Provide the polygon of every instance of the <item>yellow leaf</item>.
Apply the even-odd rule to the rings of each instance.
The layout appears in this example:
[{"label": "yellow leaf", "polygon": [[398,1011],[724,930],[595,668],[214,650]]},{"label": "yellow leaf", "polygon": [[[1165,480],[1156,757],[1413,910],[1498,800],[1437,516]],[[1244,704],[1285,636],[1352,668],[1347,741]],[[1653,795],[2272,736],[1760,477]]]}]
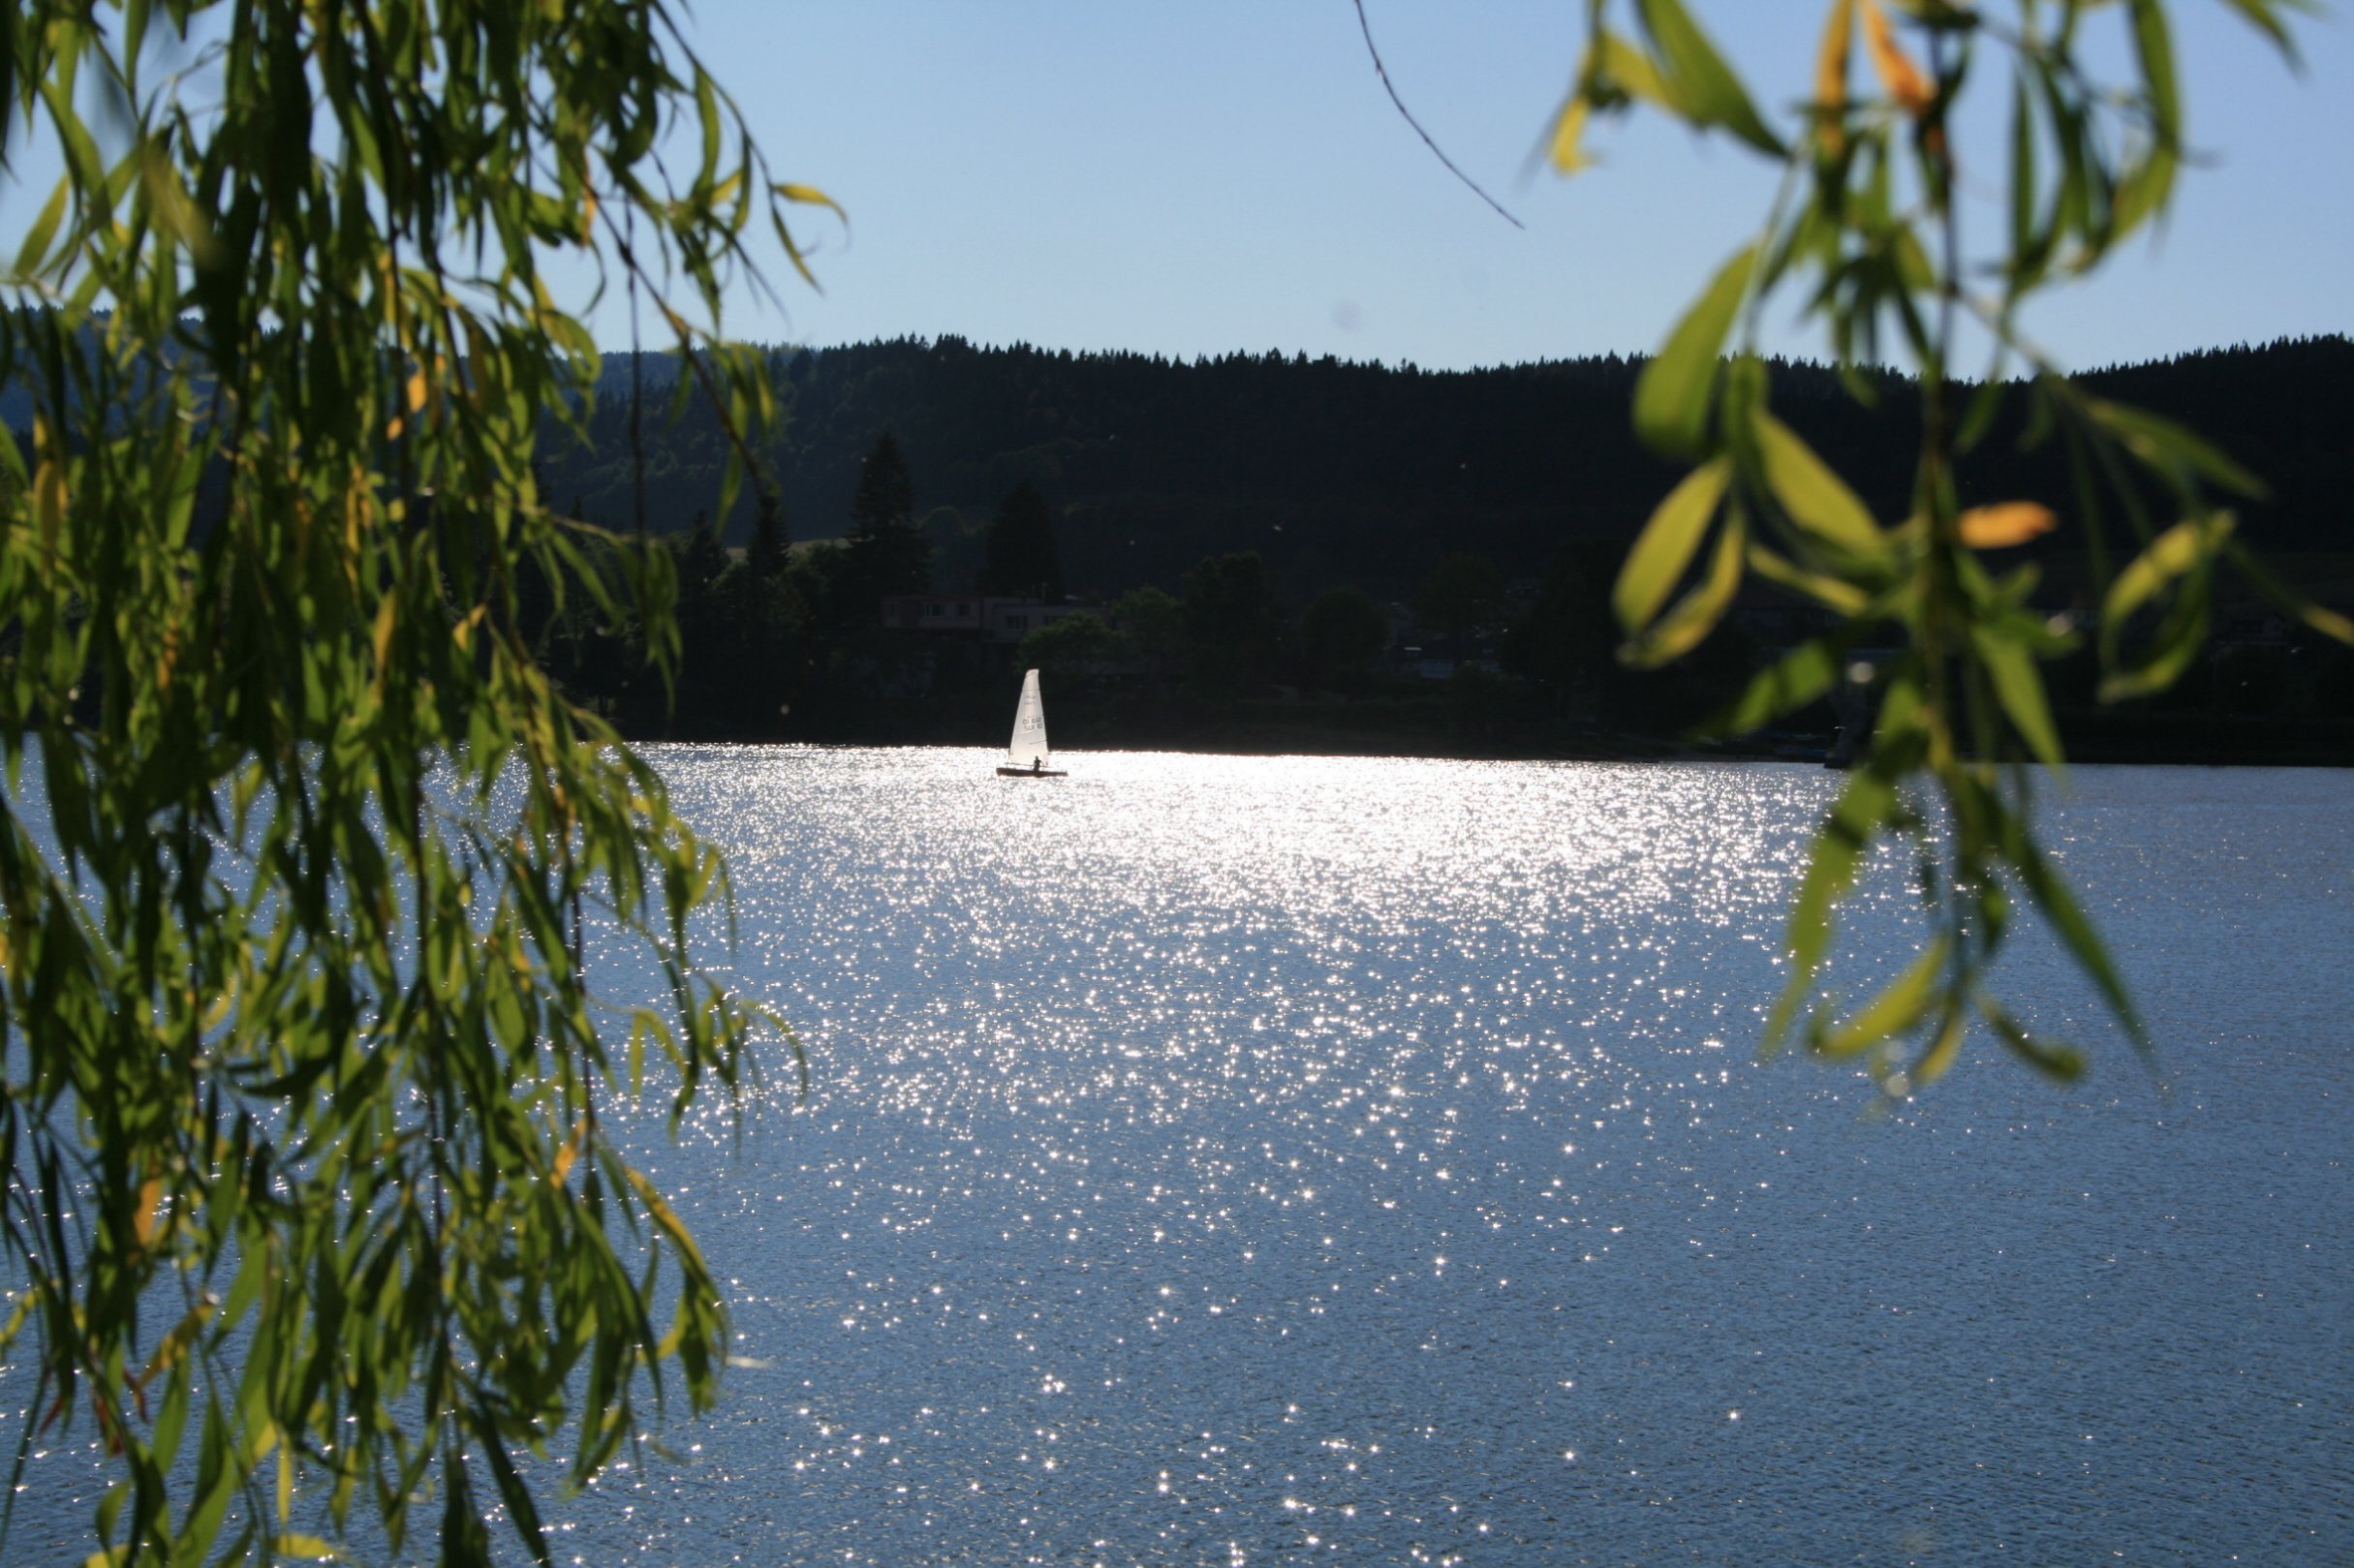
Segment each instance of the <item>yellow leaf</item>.
[{"label": "yellow leaf", "polygon": [[209,1006],[201,1023],[202,1032],[209,1033],[218,1029],[226,1022],[234,1003],[237,990],[237,985],[233,975],[225,988]]},{"label": "yellow leaf", "polygon": [[1583,130],[1589,114],[1589,106],[1583,97],[1573,97],[1564,107],[1557,121],[1549,154],[1553,168],[1560,173],[1571,174],[1591,165],[1592,160],[1584,154],[1580,146]]},{"label": "yellow leaf", "polygon": [[1890,97],[1915,118],[1926,112],[1934,95],[1926,78],[1898,44],[1880,0],[1861,0],[1867,46],[1874,72]]},{"label": "yellow leaf", "polygon": [[386,440],[397,440],[404,431],[404,419],[399,415],[395,415],[387,422],[385,433]]},{"label": "yellow leaf", "polygon": [[2012,547],[2053,530],[2058,520],[2050,508],[2032,502],[2013,502],[1966,509],[1958,519],[1958,536],[1964,544],[1976,550]]},{"label": "yellow leaf", "polygon": [[1844,134],[1842,121],[1846,103],[1846,90],[1855,0],[1834,0],[1821,43],[1816,71],[1815,108],[1819,118],[1819,132],[1825,151],[1835,157],[1844,148]]},{"label": "yellow leaf", "polygon": [[421,370],[413,374],[407,384],[406,393],[409,412],[418,412],[424,407],[428,393],[427,379]]},{"label": "yellow leaf", "polygon": [[560,1149],[554,1161],[552,1179],[555,1184],[563,1186],[580,1152],[587,1130],[587,1121],[584,1116],[577,1122],[568,1142]]},{"label": "yellow leaf", "polygon": [[141,1247],[148,1245],[159,1228],[159,1207],[162,1199],[164,1184],[160,1175],[150,1177],[142,1184],[134,1218],[137,1240]]},{"label": "yellow leaf", "polygon": [[818,188],[791,182],[781,182],[773,185],[772,189],[776,195],[789,201],[802,204],[819,205],[831,209],[839,216],[847,217],[839,203]]},{"label": "yellow leaf", "polygon": [[388,596],[382,600],[374,622],[372,640],[376,665],[376,679],[380,686],[388,671],[390,644],[396,622],[397,600]]}]

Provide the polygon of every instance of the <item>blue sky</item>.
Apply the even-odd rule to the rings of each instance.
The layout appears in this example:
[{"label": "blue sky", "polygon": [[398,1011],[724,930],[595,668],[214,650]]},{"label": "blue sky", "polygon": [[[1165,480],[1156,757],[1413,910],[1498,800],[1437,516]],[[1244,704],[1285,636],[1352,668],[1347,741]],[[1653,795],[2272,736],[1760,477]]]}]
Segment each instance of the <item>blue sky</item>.
[{"label": "blue sky", "polygon": [[[785,310],[739,290],[725,324],[735,338],[824,344],[913,334],[1190,356],[1246,350],[1454,367],[1652,349],[1723,257],[1750,236],[1770,200],[1776,171],[1738,146],[1640,116],[1598,133],[1604,166],[1569,181],[1530,168],[1583,40],[1577,0],[1364,0],[1377,41],[1405,101],[1451,157],[1527,224],[1514,229],[1450,176],[1389,105],[1347,0],[694,0],[690,36],[739,103],[779,175],[823,187],[850,211],[849,229],[812,218],[821,293],[799,285],[779,254],[763,257]],[[2340,11],[2300,29],[2308,68],[2298,77],[2219,0],[2171,0],[2197,167],[2186,170],[2167,229],[2029,315],[2029,332],[2076,369],[2280,336],[2354,331],[2354,23]],[[1688,0],[1772,115],[1807,93],[1825,0]],[[1967,228],[1991,238],[2002,228],[2002,81],[1986,73],[1962,136]],[[13,248],[56,176],[53,151],[18,144],[19,183],[0,182],[0,246]],[[590,319],[601,344],[627,347],[630,323],[618,291]],[[2087,24],[2122,68],[2126,7],[2108,5]],[[1819,357],[1819,339],[1782,315],[1767,347]],[[593,280],[573,272],[570,305],[585,306]]]},{"label": "blue sky", "polygon": [[[778,273],[790,315],[747,305],[728,323],[734,336],[825,344],[904,333],[1192,355],[1244,348],[1448,367],[1651,349],[1721,258],[1747,238],[1771,200],[1773,170],[1733,144],[1639,119],[1604,131],[1605,167],[1569,181],[1525,169],[1578,54],[1582,7],[1560,0],[1365,0],[1376,38],[1405,101],[1454,159],[1528,225],[1514,230],[1446,173],[1391,108],[1369,63],[1347,0],[699,0],[693,34],[784,175],[822,186],[851,211],[850,231],[819,225],[821,295]],[[2218,0],[2176,0],[2177,45],[2200,166],[2187,173],[2167,231],[2029,318],[2034,335],[2078,368],[2227,343],[2354,329],[2354,33],[2341,15],[2304,28],[2305,75],[2297,77]],[[1814,0],[1699,0],[1695,10],[1769,108],[1804,94],[1823,8]],[[2000,140],[1964,136],[1976,168],[1966,217],[1992,237],[2001,228]],[[601,342],[627,342],[617,301],[595,321]],[[1815,339],[1791,328],[1772,346],[1805,354]],[[2091,23],[2122,41],[2124,6]],[[1998,114],[2006,90],[1991,74],[1980,87]]]}]

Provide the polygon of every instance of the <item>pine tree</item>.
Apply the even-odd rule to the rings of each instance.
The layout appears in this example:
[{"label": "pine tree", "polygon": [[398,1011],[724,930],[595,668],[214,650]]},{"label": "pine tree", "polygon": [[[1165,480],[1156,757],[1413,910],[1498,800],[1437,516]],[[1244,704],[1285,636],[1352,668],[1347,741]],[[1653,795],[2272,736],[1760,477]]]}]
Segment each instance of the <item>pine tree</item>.
[{"label": "pine tree", "polygon": [[1002,500],[986,534],[980,587],[985,594],[1035,595],[1051,601],[1061,599],[1064,591],[1051,509],[1033,482],[1025,478]]},{"label": "pine tree", "polygon": [[852,500],[849,538],[852,569],[859,592],[866,597],[923,592],[930,586],[930,542],[916,527],[914,517],[914,488],[908,468],[895,438],[887,430],[880,435],[862,463],[859,481]]},{"label": "pine tree", "polygon": [[754,578],[763,581],[780,576],[786,569],[790,552],[790,538],[785,522],[781,493],[772,486],[763,486],[759,494],[754,532],[746,556],[746,565]]}]

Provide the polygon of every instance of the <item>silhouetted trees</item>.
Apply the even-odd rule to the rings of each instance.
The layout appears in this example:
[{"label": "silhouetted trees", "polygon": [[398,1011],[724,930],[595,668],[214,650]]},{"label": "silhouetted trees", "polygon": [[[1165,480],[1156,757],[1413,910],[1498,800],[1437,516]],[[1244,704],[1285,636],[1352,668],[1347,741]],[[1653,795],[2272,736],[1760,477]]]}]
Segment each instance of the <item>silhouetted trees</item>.
[{"label": "silhouetted trees", "polygon": [[930,542],[916,526],[914,514],[914,488],[908,466],[894,436],[887,430],[879,435],[864,460],[850,513],[850,574],[858,591],[872,600],[885,595],[925,592],[930,586]]},{"label": "silhouetted trees", "polygon": [[772,486],[763,484],[759,495],[754,533],[747,551],[746,562],[754,576],[763,579],[776,577],[784,571],[789,558],[790,542],[784,520],[782,494]]},{"label": "silhouetted trees", "polygon": [[[1680,475],[1626,437],[1627,400],[1642,361],[1613,356],[1449,373],[1242,353],[1179,362],[1148,355],[982,347],[944,338],[775,352],[771,374],[782,415],[762,456],[799,538],[830,536],[847,526],[877,431],[888,429],[921,477],[923,505],[983,523],[1024,477],[1053,499],[1059,574],[1066,592],[1113,594],[1147,582],[1171,591],[1202,556],[1258,550],[1272,582],[1300,603],[1347,579],[1384,599],[1409,599],[1421,574],[1447,550],[1487,555],[1509,581],[1538,576],[1564,541],[1629,538]],[[2339,438],[2354,409],[2354,342],[2336,336],[2197,354],[2085,377],[2088,391],[2195,424],[2270,485],[2271,499],[2242,507],[2242,534],[2263,550],[2344,549],[2354,542],[2341,498],[2354,488],[2354,446]],[[1888,521],[1908,514],[1918,394],[1901,378],[1876,378],[1877,408],[1860,407],[1822,366],[1772,364],[1776,410]],[[2029,498],[2075,513],[2063,442],[2022,450],[2029,395],[2018,388],[1954,475],[1967,505]],[[709,412],[692,404],[676,422],[652,421],[646,432],[650,526],[674,532],[716,492],[730,443]],[[608,522],[634,516],[626,395],[599,402],[586,449],[549,426],[543,494],[577,495],[587,514]],[[2083,546],[2074,521],[2029,548],[2058,593],[2086,574],[2067,555]],[[749,486],[723,526],[732,543],[750,541],[760,497]],[[642,359],[648,396],[659,401],[680,373],[674,356]],[[979,530],[970,555],[939,538],[930,565],[978,572]],[[630,356],[607,356],[608,385],[627,387]]]},{"label": "silhouetted trees", "polygon": [[1192,673],[1206,689],[1223,693],[1233,693],[1263,679],[1274,655],[1278,626],[1262,559],[1254,551],[1206,558],[1184,579],[1184,604]]},{"label": "silhouetted trees", "polygon": [[1504,582],[1496,563],[1484,555],[1457,551],[1446,556],[1422,583],[1415,597],[1414,609],[1419,624],[1445,635],[1453,652],[1459,654],[1464,639],[1471,631],[1492,623],[1502,613]]},{"label": "silhouetted trees", "polygon": [[1534,600],[1508,631],[1502,650],[1506,669],[1547,691],[1556,713],[1566,715],[1573,692],[1582,687],[1598,693],[1618,669],[1615,652],[1620,633],[1610,602],[1610,590],[1625,553],[1624,543],[1591,541],[1560,551]]},{"label": "silhouetted trees", "polygon": [[1301,650],[1312,676],[1344,691],[1361,691],[1369,677],[1371,661],[1386,648],[1390,632],[1388,617],[1373,600],[1351,584],[1327,590],[1311,603],[1301,622]]},{"label": "silhouetted trees", "polygon": [[1037,487],[1025,477],[1002,500],[987,530],[979,584],[982,593],[1034,596],[1052,601],[1063,598],[1064,585],[1051,510]]},{"label": "silhouetted trees", "polygon": [[1119,651],[1119,639],[1100,617],[1083,610],[1057,619],[1029,632],[1018,646],[1015,662],[1026,667],[1038,667],[1046,677],[1069,679],[1091,673],[1097,666],[1113,659]]},{"label": "silhouetted trees", "polygon": [[1127,655],[1148,678],[1166,679],[1182,672],[1188,650],[1185,603],[1159,588],[1146,587],[1131,591],[1112,604],[1112,615]]}]

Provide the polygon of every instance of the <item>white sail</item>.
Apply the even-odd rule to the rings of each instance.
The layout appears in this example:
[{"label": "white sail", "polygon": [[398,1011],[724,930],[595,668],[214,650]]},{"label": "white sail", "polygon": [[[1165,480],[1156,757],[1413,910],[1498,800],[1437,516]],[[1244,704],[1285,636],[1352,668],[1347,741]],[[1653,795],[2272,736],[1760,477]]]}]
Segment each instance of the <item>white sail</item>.
[{"label": "white sail", "polygon": [[1044,769],[1052,765],[1040,694],[1038,670],[1032,668],[1026,675],[1008,747],[1008,764],[1016,767]]}]

